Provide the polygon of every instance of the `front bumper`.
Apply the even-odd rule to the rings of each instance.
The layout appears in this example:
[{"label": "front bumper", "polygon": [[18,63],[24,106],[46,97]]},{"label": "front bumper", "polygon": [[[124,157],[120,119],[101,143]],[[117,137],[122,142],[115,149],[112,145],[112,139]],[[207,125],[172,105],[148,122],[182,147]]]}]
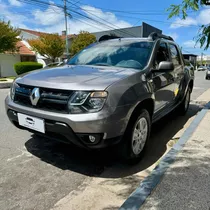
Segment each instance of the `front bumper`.
[{"label": "front bumper", "polygon": [[[48,136],[52,139],[63,141],[67,143],[72,143],[80,147],[91,148],[102,148],[114,144],[118,143],[123,135],[127,125],[128,120],[127,118],[127,114],[130,108],[126,106],[113,109],[109,107],[109,109],[103,109],[103,111],[96,113],[74,115],[68,114],[63,114],[40,110],[33,108],[27,107],[14,103],[9,96],[5,100],[5,105],[7,114],[11,122],[20,128],[24,128],[19,126],[18,122],[17,113],[21,113],[32,116],[40,118],[45,120],[45,128],[46,132],[45,136]],[[97,141],[93,143],[87,141],[87,137],[92,134],[96,137]],[[41,133],[38,134],[42,135]]]}]

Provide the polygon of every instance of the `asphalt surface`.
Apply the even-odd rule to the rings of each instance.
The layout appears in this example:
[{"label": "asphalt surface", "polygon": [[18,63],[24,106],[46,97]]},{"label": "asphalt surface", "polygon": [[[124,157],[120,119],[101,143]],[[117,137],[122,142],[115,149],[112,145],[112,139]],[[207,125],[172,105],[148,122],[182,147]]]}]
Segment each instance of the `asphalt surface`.
[{"label": "asphalt surface", "polygon": [[205,71],[199,71],[195,73],[194,89],[192,94],[191,97],[192,100],[195,100],[203,93],[209,88],[210,88],[210,80],[207,80],[205,79],[206,73]]},{"label": "asphalt surface", "polygon": [[[117,173],[103,173],[111,167],[114,168],[121,164],[120,160],[116,159],[115,151],[108,149],[102,151],[88,152],[78,148],[49,140],[44,138],[37,137],[26,131],[19,130],[12,125],[7,118],[4,108],[4,100],[9,90],[7,89],[1,89],[0,92],[0,209],[9,210],[10,209],[44,210],[52,208],[58,201],[73,191],[75,191],[85,183],[93,177],[98,177],[103,176],[103,178],[109,177],[120,178],[133,174],[146,169],[157,161],[164,153],[166,149],[166,145],[171,138],[183,127],[187,120],[198,112],[202,108],[193,102],[190,107],[189,111],[185,117],[180,117],[173,113],[168,117],[166,117],[153,126],[151,135],[152,143],[151,149],[146,155],[139,165],[129,170],[117,170]],[[205,72],[196,72],[195,88],[192,94],[192,100],[195,101],[197,97],[210,88],[210,81],[205,80]],[[134,184],[126,195],[129,195],[135,187]]]}]

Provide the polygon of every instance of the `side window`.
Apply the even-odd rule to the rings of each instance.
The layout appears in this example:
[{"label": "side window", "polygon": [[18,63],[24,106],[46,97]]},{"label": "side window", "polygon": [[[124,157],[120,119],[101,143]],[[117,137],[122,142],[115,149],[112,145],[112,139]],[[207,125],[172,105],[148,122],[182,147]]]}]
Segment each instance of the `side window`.
[{"label": "side window", "polygon": [[181,65],[181,61],[180,58],[179,53],[176,46],[175,45],[169,44],[169,47],[171,54],[172,61],[175,67]]},{"label": "side window", "polygon": [[161,43],[157,52],[156,58],[155,61],[155,67],[157,68],[160,62],[164,61],[168,61],[170,60],[169,55],[168,49],[166,43]]}]

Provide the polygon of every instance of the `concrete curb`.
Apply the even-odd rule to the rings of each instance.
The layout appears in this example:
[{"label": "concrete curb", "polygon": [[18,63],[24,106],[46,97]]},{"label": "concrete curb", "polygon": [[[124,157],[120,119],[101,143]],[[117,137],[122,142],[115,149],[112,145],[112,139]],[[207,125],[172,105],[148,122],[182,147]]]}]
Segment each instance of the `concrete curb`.
[{"label": "concrete curb", "polygon": [[13,80],[7,80],[9,81],[1,82],[0,80],[0,89],[6,88],[10,88],[13,82]]},{"label": "concrete curb", "polygon": [[166,171],[175,160],[178,153],[183,147],[186,142],[187,142],[194,132],[210,108],[210,102],[205,105],[205,106],[197,115],[193,121],[190,125],[185,131],[184,133],[179,140],[171,149],[162,159],[158,165],[155,168],[150,175],[143,180],[140,185],[129,197],[123,204],[120,208],[119,210],[139,210],[140,208],[154,189],[160,182],[163,176]]}]

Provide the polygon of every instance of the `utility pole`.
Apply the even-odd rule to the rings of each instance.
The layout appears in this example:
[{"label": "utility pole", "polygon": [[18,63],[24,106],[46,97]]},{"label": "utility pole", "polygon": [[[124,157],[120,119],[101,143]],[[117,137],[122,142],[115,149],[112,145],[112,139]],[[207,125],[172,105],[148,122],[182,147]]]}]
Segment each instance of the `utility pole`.
[{"label": "utility pole", "polygon": [[201,65],[203,65],[203,53],[201,53]]},{"label": "utility pole", "polygon": [[68,60],[69,56],[69,52],[68,39],[68,34],[67,19],[67,15],[68,17],[67,11],[66,0],[64,0],[64,9],[65,23],[66,37],[66,55]]}]

